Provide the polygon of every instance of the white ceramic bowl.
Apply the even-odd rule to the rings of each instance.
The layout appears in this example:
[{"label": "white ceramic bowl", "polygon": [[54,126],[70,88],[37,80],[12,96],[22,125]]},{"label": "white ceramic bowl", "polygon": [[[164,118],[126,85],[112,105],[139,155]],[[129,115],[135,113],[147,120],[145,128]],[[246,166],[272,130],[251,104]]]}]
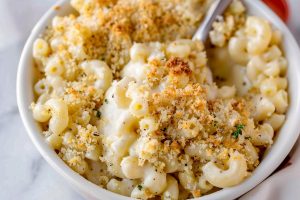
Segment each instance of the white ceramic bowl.
[{"label": "white ceramic bowl", "polygon": [[[274,27],[278,28],[283,34],[284,38],[283,43],[283,47],[289,64],[288,69],[289,90],[290,104],[286,121],[276,139],[273,145],[261,163],[250,178],[249,178],[241,184],[237,186],[221,190],[212,194],[201,197],[200,200],[220,200],[233,199],[238,197],[250,190],[270,175],[279,165],[287,155],[298,138],[300,127],[299,121],[300,117],[300,52],[296,42],[289,30],[285,25],[269,8],[259,1],[247,0],[243,0],[250,14],[261,16],[272,22]],[[33,100],[33,67],[32,48],[34,40],[44,31],[45,27],[51,23],[51,19],[57,15],[64,15],[72,12],[70,5],[68,0],[62,0],[56,4],[60,9],[51,8],[41,19],[34,28],[24,48],[19,65],[17,80],[17,98],[20,114],[27,131],[31,139],[42,155],[53,168],[59,173],[80,193],[85,197],[89,199],[114,199],[121,200],[130,198],[116,194],[101,188],[88,181],[72,170],[67,166],[45,142],[41,132],[40,128],[33,118],[29,106]]]}]

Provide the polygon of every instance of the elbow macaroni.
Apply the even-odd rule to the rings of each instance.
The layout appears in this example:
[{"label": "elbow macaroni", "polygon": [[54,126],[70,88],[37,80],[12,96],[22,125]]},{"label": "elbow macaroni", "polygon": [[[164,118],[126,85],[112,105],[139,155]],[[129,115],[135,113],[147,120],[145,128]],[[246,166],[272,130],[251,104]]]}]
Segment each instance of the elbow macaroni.
[{"label": "elbow macaroni", "polygon": [[178,183],[176,179],[169,175],[167,177],[167,186],[164,192],[163,193],[162,199],[165,200],[169,200],[178,199],[179,193]]},{"label": "elbow macaroni", "polygon": [[272,35],[271,27],[269,23],[263,19],[253,16],[249,16],[247,19],[245,28],[246,34],[248,38],[247,51],[251,54],[259,54],[265,51],[268,46],[270,43]]},{"label": "elbow macaroni", "polygon": [[230,39],[228,46],[228,50],[232,59],[237,63],[241,65],[245,65],[248,61],[249,60],[249,56],[247,50],[247,39],[242,37],[234,37]]},{"label": "elbow macaroni", "polygon": [[101,89],[104,91],[106,91],[110,85],[112,81],[112,73],[110,69],[107,65],[106,63],[96,60],[92,60],[94,61],[87,61],[82,63],[81,66],[84,72],[88,75],[93,75],[93,73],[96,77],[95,86],[96,89]]},{"label": "elbow macaroni", "polygon": [[69,119],[68,110],[67,106],[63,101],[55,99],[50,99],[44,104],[48,107],[49,107],[51,114],[51,118],[49,122],[49,130],[53,132],[55,134],[59,134],[63,132],[67,126],[68,124]]},{"label": "elbow macaroni", "polygon": [[229,161],[228,162],[228,168],[227,170],[223,170],[218,167],[212,162],[210,162],[205,165],[204,165],[202,169],[205,177],[208,181],[208,182],[217,187],[224,188],[233,186],[243,181],[247,175],[247,168],[246,161],[243,155],[239,154],[238,152],[234,152],[230,157]]}]

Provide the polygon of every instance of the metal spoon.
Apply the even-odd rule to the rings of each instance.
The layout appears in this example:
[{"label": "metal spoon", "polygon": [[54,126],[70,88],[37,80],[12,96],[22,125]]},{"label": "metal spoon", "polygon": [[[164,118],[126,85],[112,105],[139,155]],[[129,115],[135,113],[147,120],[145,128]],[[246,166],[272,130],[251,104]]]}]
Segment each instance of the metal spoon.
[{"label": "metal spoon", "polygon": [[221,15],[229,5],[232,1],[233,0],[216,0],[210,8],[205,16],[205,17],[201,25],[196,32],[193,37],[193,40],[200,40],[204,42],[206,40],[211,29],[211,27],[217,16]]}]

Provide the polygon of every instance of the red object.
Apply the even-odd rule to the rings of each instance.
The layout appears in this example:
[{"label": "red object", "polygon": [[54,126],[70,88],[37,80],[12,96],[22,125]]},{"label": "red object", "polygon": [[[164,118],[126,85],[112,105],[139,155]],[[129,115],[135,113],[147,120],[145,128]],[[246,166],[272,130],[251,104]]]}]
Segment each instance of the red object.
[{"label": "red object", "polygon": [[289,17],[289,10],[287,2],[284,0],[263,0],[263,2],[269,6],[284,22],[287,22]]}]

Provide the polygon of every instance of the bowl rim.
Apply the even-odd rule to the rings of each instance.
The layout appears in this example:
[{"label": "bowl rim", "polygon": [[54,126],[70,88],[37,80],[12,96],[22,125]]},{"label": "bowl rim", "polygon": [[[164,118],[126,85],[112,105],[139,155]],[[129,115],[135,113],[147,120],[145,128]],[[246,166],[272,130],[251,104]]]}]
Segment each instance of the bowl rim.
[{"label": "bowl rim", "polygon": [[[28,134],[31,140],[44,158],[58,173],[65,177],[70,184],[78,190],[90,197],[97,199],[133,199],[109,191],[94,184],[87,180],[67,166],[47,144],[38,129],[37,125],[30,120],[32,117],[31,113],[28,108],[30,106],[24,103],[29,94],[23,89],[28,82],[26,79],[25,72],[28,67],[26,63],[32,58],[32,46],[34,41],[44,30],[45,26],[49,24],[50,20],[57,14],[57,10],[52,8],[62,8],[69,7],[69,0],[60,0],[53,5],[43,16],[34,27],[26,43],[22,52],[18,68],[16,89],[17,95],[17,102],[21,118]],[[281,144],[286,148],[278,148],[272,152],[276,156],[270,157],[269,155],[268,161],[264,159],[254,171],[252,176],[239,185],[229,188],[223,189],[219,191],[200,197],[201,200],[233,199],[238,197],[249,191],[265,179],[275,170],[288,154],[298,138],[300,127],[300,123],[297,123],[295,117],[300,116],[300,106],[298,101],[292,110],[290,107],[287,115],[292,115],[284,124],[282,128],[285,127],[288,121],[290,126],[288,130],[292,132],[288,141],[287,139]],[[282,32],[290,46],[290,47],[296,54],[300,55],[300,51],[297,43],[290,31],[277,15],[272,11],[263,3],[259,1],[243,0],[246,4],[250,5],[261,13],[263,13],[273,19],[272,24],[278,26]],[[291,77],[298,77],[299,82],[296,78],[292,79],[300,86],[300,68],[293,67],[293,73],[289,73],[289,84]],[[293,90],[296,100],[300,100],[300,92]],[[300,65],[300,61],[296,61]],[[288,92],[291,96],[291,91]],[[290,65],[288,69],[291,69]]]}]

